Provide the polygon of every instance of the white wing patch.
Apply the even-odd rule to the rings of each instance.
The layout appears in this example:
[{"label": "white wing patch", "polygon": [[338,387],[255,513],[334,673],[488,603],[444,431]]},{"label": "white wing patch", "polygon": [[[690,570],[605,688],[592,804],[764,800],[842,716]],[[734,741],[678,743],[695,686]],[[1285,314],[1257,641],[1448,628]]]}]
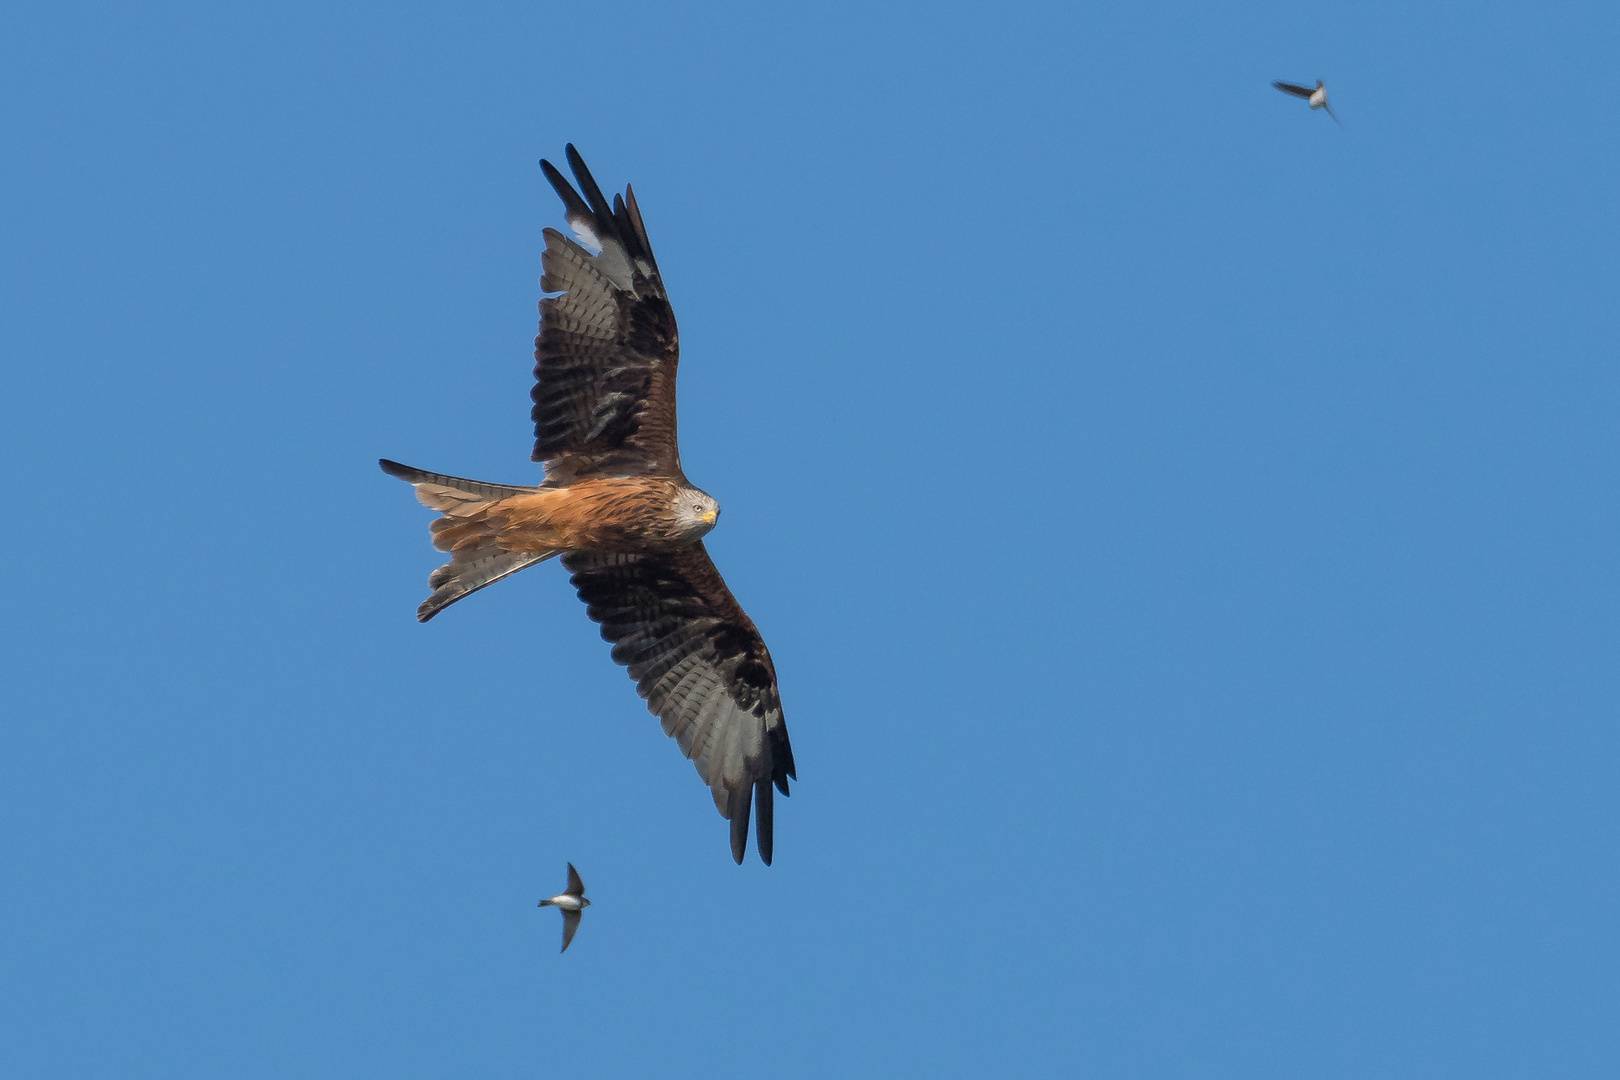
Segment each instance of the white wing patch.
[{"label": "white wing patch", "polygon": [[593,257],[599,255],[603,246],[593,227],[593,220],[587,217],[571,214],[566,214],[565,219],[577,240],[588,252]]}]

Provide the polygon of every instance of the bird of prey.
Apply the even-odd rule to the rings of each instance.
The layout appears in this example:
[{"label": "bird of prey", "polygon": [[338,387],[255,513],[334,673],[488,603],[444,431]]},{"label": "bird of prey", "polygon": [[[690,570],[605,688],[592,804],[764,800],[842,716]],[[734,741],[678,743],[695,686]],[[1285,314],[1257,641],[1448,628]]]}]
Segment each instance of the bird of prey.
[{"label": "bird of prey", "polygon": [[574,937],[579,925],[583,908],[590,906],[591,901],[584,896],[585,887],[573,864],[568,862],[568,885],[563,893],[539,901],[539,907],[554,906],[561,911],[563,919],[563,932],[561,952],[566,951]]},{"label": "bird of prey", "polygon": [[752,804],[759,856],[768,866],[773,854],[773,789],[787,795],[796,773],[773,662],[758,630],[724,583],[702,542],[721,512],[715,498],[690,483],[682,470],[676,435],[677,327],[634,193],[628,186],[610,205],[572,144],[565,149],[578,191],[546,160],[540,166],[564,204],[564,217],[576,238],[546,228],[532,414],[536,437],[532,459],[545,465],[539,486],[500,485],[427,472],[382,459],[383,471],[414,484],[419,501],[443,515],[431,523],[432,543],[451,558],[428,578],[432,592],[416,613],[424,623],[453,602],[527,567],[557,555],[619,664],[626,666],[638,692],[706,782],[721,815],[729,820],[732,857],[742,863]]},{"label": "bird of prey", "polygon": [[1315,88],[1311,88],[1275,80],[1272,85],[1277,89],[1285,93],[1307,100],[1312,110],[1321,109],[1326,111],[1336,124],[1340,123],[1328,102],[1328,95],[1322,80],[1317,80]]}]

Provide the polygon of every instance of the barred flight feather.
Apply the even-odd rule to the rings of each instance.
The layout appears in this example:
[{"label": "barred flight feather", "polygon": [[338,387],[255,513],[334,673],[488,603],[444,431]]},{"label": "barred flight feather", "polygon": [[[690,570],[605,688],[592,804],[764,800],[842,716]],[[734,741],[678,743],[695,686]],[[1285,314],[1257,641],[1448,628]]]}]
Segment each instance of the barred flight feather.
[{"label": "barred flight feather", "polygon": [[[701,542],[669,553],[632,555],[569,551],[561,557],[591,618],[601,624],[603,637],[614,645],[613,659],[626,667],[666,735],[672,736],[711,790],[718,810],[732,822],[733,856],[740,862],[745,849],[750,799],[769,799],[772,785],[786,794],[795,770],[769,653],[755,628],[722,581]],[[768,862],[772,853],[773,813],[763,812],[755,817],[760,856]]]},{"label": "barred flight feather", "polygon": [[555,230],[546,229],[542,279],[541,328],[536,343],[532,418],[537,429],[533,460],[546,462],[548,483],[567,483],[579,477],[653,472],[682,479],[675,433],[674,371],[678,361],[678,333],[634,197],[616,197],[611,207],[572,146],[567,157],[584,197],[550,163],[542,163],[547,177],[564,202],[570,228],[600,245],[596,254]]}]

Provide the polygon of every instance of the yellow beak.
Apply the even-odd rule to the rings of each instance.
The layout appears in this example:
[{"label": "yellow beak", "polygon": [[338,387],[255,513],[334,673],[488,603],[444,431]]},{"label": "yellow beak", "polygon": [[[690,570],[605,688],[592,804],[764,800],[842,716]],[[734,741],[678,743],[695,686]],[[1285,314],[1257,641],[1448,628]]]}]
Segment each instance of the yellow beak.
[{"label": "yellow beak", "polygon": [[716,523],[718,514],[717,511],[709,510],[700,515],[701,520],[712,527]]}]

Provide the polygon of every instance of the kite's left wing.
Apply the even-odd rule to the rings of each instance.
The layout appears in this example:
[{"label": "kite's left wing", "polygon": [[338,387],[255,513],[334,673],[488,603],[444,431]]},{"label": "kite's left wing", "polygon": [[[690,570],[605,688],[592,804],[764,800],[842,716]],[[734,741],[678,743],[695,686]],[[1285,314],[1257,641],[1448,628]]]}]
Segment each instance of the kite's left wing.
[{"label": "kite's left wing", "polygon": [[675,384],[678,349],[677,328],[633,192],[628,188],[610,204],[571,143],[566,158],[581,188],[577,191],[549,161],[540,162],[544,173],[564,203],[566,220],[578,241],[546,228],[543,265],[540,333],[536,340],[536,384],[532,392],[536,440],[531,459],[546,462],[548,483],[558,484],[593,475],[681,475],[675,423]]},{"label": "kite's left wing", "polygon": [[640,694],[709,786],[719,812],[730,821],[732,855],[741,864],[746,849],[751,802],[755,810],[758,851],[767,866],[773,855],[773,787],[788,795],[788,779],[797,778],[772,660],[754,624],[737,603],[700,542],[673,552],[652,554],[565,553],[562,557],[590,617],[601,625],[603,638],[614,644],[613,660],[627,666]]}]

